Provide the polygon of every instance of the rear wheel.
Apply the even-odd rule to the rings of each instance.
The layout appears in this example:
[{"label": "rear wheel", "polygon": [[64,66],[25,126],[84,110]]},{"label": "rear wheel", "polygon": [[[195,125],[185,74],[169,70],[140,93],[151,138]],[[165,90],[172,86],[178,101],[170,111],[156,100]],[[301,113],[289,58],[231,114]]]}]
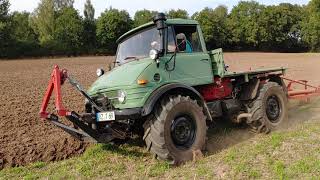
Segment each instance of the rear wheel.
[{"label": "rear wheel", "polygon": [[160,159],[167,160],[171,160],[175,163],[182,163],[193,159],[195,152],[201,151],[205,146],[207,126],[206,125],[206,118],[201,107],[196,103],[198,102],[189,98],[191,97],[175,96],[163,101],[155,110],[155,112],[150,116],[148,121],[145,124],[145,130],[144,139],[148,149]]},{"label": "rear wheel", "polygon": [[252,129],[256,132],[261,133],[268,133],[278,127],[286,123],[288,119],[287,101],[287,97],[282,87],[278,84],[274,82],[267,82],[261,86],[256,99],[252,103],[249,111],[252,115],[251,121],[248,123]]}]

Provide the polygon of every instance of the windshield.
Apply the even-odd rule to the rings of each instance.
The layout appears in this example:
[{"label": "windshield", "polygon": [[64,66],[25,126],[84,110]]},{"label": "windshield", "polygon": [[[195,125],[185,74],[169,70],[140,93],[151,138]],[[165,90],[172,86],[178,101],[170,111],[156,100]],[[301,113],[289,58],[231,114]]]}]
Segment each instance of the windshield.
[{"label": "windshield", "polygon": [[116,62],[123,63],[125,63],[131,60],[135,60],[143,58],[150,56],[149,55],[150,50],[155,49],[159,51],[160,51],[161,43],[161,38],[158,30],[154,27],[143,31],[136,34],[127,39],[119,44],[117,53]]}]

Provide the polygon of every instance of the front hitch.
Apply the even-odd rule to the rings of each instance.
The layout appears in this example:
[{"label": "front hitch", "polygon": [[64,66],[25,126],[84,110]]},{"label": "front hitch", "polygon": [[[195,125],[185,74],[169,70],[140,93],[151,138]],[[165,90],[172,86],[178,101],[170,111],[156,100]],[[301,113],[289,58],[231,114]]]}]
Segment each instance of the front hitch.
[{"label": "front hitch", "polygon": [[[103,133],[101,133],[97,130],[92,128],[87,124],[89,124],[95,121],[95,114],[86,114],[80,115],[73,111],[69,111],[64,107],[62,101],[61,87],[68,78],[69,83],[79,91],[88,101],[92,106],[96,108],[100,112],[104,110],[96,104],[89,96],[78,82],[68,75],[67,70],[60,70],[56,64],[53,71],[44,97],[42,103],[40,111],[40,117],[47,120],[51,123],[60,128],[77,139],[87,141],[101,143],[106,143],[111,141],[115,138],[123,138],[121,137],[117,137],[117,135],[112,128],[107,127]],[[52,93],[56,94],[55,95],[55,104],[57,115],[53,114],[46,111]],[[65,117],[71,122],[73,123],[76,128],[73,128],[66,125],[59,121],[59,117],[57,116]],[[76,129],[80,128],[81,130]]]}]

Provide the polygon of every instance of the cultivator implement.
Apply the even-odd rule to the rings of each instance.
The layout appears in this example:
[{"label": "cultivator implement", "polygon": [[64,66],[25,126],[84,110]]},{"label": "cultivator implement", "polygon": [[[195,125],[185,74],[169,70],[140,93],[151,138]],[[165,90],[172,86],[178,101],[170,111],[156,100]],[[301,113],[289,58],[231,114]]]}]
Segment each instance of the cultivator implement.
[{"label": "cultivator implement", "polygon": [[[295,80],[283,77],[282,79],[287,81],[288,82],[287,84],[288,98],[291,99],[296,99],[310,101],[310,98],[318,96],[320,96],[320,87],[318,87],[308,84],[308,81],[306,80]],[[301,90],[294,90],[293,85],[299,85],[303,87],[303,89]]]}]

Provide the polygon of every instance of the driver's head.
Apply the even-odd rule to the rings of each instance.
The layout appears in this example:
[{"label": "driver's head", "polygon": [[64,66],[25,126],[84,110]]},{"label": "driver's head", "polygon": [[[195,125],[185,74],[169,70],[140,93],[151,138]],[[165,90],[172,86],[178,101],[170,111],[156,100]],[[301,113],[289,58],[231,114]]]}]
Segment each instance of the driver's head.
[{"label": "driver's head", "polygon": [[187,41],[185,34],[183,33],[179,33],[181,34],[177,34],[176,39],[177,39],[177,43],[179,51],[185,51],[186,49],[186,39]]}]

